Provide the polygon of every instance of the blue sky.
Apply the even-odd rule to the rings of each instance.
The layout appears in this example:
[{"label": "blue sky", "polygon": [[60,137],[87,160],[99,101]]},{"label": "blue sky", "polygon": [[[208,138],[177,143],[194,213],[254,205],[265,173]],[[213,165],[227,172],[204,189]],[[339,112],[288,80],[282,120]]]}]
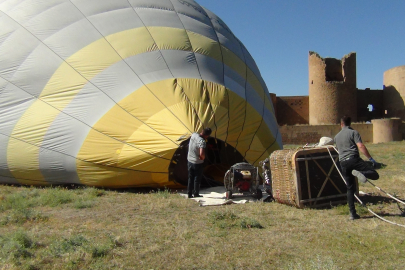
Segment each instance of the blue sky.
[{"label": "blue sky", "polygon": [[372,89],[382,89],[384,71],[397,66],[405,65],[405,0],[357,0],[353,1],[343,0],[277,0],[195,0],[201,5],[209,9],[221,18],[244,44],[255,60],[270,91],[280,96],[308,95],[308,51],[315,51],[322,57],[331,57],[340,59],[345,55],[351,52],[357,52],[357,87],[361,89],[368,87]]}]

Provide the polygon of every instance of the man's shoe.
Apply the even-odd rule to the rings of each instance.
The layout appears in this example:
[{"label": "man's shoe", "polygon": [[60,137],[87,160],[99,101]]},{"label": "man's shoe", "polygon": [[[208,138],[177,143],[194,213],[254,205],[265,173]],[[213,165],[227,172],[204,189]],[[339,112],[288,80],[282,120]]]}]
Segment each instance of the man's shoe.
[{"label": "man's shoe", "polygon": [[193,198],[192,194],[188,194],[188,198]]},{"label": "man's shoe", "polygon": [[357,177],[360,182],[365,183],[367,182],[367,178],[360,172],[356,170],[352,170],[352,175],[356,177]]},{"label": "man's shoe", "polygon": [[352,214],[350,214],[349,219],[350,220],[360,219],[360,216],[356,213]]},{"label": "man's shoe", "polygon": [[204,197],[202,195],[196,194],[198,195],[194,195],[194,198],[200,197]]}]

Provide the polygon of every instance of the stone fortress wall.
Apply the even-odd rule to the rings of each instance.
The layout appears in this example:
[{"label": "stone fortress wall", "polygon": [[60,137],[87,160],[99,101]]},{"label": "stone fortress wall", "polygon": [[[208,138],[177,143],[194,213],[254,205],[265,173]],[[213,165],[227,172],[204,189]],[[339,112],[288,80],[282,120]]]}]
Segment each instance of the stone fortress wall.
[{"label": "stone fortress wall", "polygon": [[276,97],[276,103],[274,104],[276,109],[276,113],[277,119],[279,126],[287,125],[291,125],[291,123],[298,124],[309,124],[309,96],[290,96],[288,97]]},{"label": "stone fortress wall", "polygon": [[399,66],[388,70],[384,73],[383,77],[384,89],[383,87],[384,93],[384,107],[387,112],[387,117],[398,117],[405,121],[405,107],[404,103],[405,99],[405,66]]},{"label": "stone fortress wall", "polygon": [[347,55],[341,60],[330,58],[322,58],[314,52],[309,52],[309,59],[309,124],[312,125],[338,123],[343,112],[349,115],[353,115],[353,121],[357,121],[356,69],[356,54],[354,53]]},{"label": "stone fortress wall", "polygon": [[[356,129],[360,132],[364,142],[385,142],[405,139],[405,66],[401,66],[390,69],[384,73],[384,89],[358,89],[356,79],[356,53],[351,53],[345,56],[341,60],[332,58],[323,58],[314,52],[309,52],[309,96],[278,96],[271,94],[272,99],[284,144],[296,144],[317,143],[322,136],[334,137],[340,130],[340,117],[344,115],[350,115],[353,122],[364,122],[352,125]],[[400,119],[389,119],[394,117]]]}]

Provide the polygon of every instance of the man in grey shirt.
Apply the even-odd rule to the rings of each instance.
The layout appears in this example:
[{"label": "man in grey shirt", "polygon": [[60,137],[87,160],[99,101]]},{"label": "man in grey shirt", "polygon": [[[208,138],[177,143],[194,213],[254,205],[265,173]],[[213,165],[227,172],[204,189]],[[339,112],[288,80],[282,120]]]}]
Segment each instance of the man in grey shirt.
[{"label": "man in grey shirt", "polygon": [[200,134],[196,133],[192,134],[190,139],[187,159],[188,161],[188,198],[192,198],[192,196],[197,197],[203,197],[199,194],[200,184],[201,179],[203,172],[203,165],[205,157],[206,140],[210,136],[212,132],[210,128],[205,128]]},{"label": "man in grey shirt", "polygon": [[371,156],[362,141],[360,134],[355,130],[350,127],[351,123],[351,118],[347,116],[341,117],[341,131],[335,136],[334,140],[339,152],[339,159],[343,175],[345,179],[347,187],[347,197],[350,213],[350,221],[361,217],[356,213],[355,204],[354,206],[355,199],[354,195],[356,190],[355,177],[357,177],[359,181],[366,183],[367,179],[377,180],[379,177],[378,173],[369,165],[364,160],[360,158],[359,151],[365,155],[373,164],[374,166],[378,164]]}]

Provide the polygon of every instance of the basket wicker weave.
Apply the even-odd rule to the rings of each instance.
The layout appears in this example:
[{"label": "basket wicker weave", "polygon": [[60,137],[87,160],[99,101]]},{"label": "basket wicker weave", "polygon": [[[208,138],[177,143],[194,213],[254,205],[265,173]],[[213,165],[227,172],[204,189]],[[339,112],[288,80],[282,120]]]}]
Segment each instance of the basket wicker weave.
[{"label": "basket wicker weave", "polygon": [[[273,197],[277,202],[301,208],[306,207],[316,207],[346,202],[346,187],[340,176],[335,168],[326,148],[300,148],[296,149],[281,150],[273,152],[270,158],[270,163],[272,182]],[[329,148],[334,158],[338,164],[338,155],[334,149]]]},{"label": "basket wicker weave", "polygon": [[292,157],[297,150],[290,149],[288,150],[280,150],[273,152],[270,158],[270,165],[271,169],[272,181],[273,196],[275,200],[281,203],[297,206],[296,204],[297,192],[297,188],[295,176],[295,171],[292,164]]}]

